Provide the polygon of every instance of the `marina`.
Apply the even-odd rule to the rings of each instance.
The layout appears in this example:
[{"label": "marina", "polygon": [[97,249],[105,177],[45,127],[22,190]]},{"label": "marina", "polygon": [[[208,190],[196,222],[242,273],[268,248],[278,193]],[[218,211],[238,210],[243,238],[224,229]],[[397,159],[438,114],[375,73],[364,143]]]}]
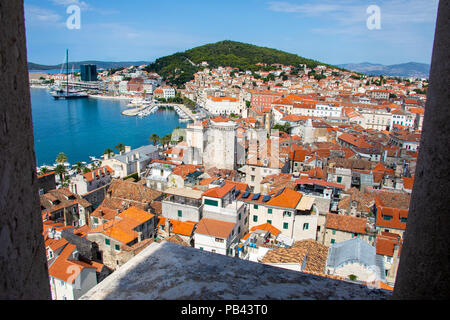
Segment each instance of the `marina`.
[{"label": "marina", "polygon": [[56,100],[49,94],[48,89],[30,88],[33,119],[33,128],[35,140],[36,165],[39,167],[44,165],[52,167],[59,152],[63,152],[67,155],[70,163],[83,162],[92,163],[90,156],[100,160],[105,149],[110,148],[117,152],[114,147],[120,142],[135,148],[149,144],[149,137],[153,132],[161,136],[172,133],[176,127],[186,128],[186,124],[180,118],[174,109],[157,109],[152,113],[142,117],[131,117],[122,115],[131,99],[102,99],[92,98],[68,100]]},{"label": "marina", "polygon": [[142,118],[150,115],[156,112],[160,109],[166,109],[164,108],[172,109],[178,114],[180,122],[188,122],[198,120],[198,118],[194,117],[190,111],[185,107],[181,105],[177,104],[157,104],[151,101],[133,99],[127,106],[131,108],[123,111],[122,114],[126,116],[132,117],[136,116]]}]

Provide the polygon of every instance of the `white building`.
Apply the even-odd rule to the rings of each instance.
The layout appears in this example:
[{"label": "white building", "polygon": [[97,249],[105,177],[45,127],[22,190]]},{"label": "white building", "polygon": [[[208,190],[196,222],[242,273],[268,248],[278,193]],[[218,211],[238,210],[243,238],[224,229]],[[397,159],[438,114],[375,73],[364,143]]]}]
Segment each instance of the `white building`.
[{"label": "white building", "polygon": [[75,177],[71,178],[71,181],[69,185],[69,190],[73,193],[81,195],[85,194],[101,187],[111,182],[114,171],[110,167],[106,166],[102,166],[102,167],[83,174],[77,174]]},{"label": "white building", "polygon": [[121,152],[121,153],[110,158],[105,154],[102,165],[111,167],[114,171],[113,178],[123,178],[135,173],[136,173],[140,176],[150,162],[155,159],[159,159],[159,153],[157,147],[151,145],[147,145],[133,150],[128,146],[125,147],[125,152]]},{"label": "white building", "polygon": [[249,206],[249,229],[262,224],[268,223],[280,230],[282,235],[296,241],[310,239],[316,240],[316,234],[319,214],[317,209],[314,205],[314,198],[306,196],[289,188],[284,188],[274,195],[268,196],[257,194],[249,194],[240,196],[239,200],[246,202]]},{"label": "white building", "polygon": [[317,104],[315,109],[314,112],[314,116],[319,117],[341,117],[342,115],[342,108],[341,106],[337,106],[324,104]]},{"label": "white building", "polygon": [[235,223],[206,218],[202,218],[197,226],[194,235],[194,247],[201,250],[224,255],[233,255],[230,249],[230,246],[238,241],[237,236],[237,229]]},{"label": "white building", "polygon": [[231,97],[215,97],[209,96],[206,101],[204,108],[209,112],[214,115],[232,115],[230,114],[240,115],[244,109],[242,105],[237,98]]},{"label": "white building", "polygon": [[51,292],[53,300],[77,300],[88,291],[97,284],[96,268],[92,265],[78,260],[78,253],[75,245],[67,244],[60,254],[48,267]]}]

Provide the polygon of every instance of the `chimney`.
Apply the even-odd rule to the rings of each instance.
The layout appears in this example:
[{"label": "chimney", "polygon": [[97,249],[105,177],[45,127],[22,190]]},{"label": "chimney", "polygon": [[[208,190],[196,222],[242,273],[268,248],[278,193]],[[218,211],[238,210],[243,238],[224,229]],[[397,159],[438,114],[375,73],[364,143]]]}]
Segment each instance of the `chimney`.
[{"label": "chimney", "polygon": [[95,179],[95,170],[93,170],[92,173],[92,178]]},{"label": "chimney", "polygon": [[138,242],[142,242],[143,238],[142,232],[138,232]]},{"label": "chimney", "polygon": [[166,218],[165,225],[165,229],[168,234],[169,237],[171,234],[171,226],[169,218]]}]

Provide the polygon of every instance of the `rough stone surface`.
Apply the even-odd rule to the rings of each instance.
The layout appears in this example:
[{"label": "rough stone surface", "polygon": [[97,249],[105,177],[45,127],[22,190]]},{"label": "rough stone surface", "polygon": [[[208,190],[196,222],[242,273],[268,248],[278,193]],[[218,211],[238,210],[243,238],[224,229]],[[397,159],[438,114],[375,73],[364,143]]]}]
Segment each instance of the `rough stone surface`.
[{"label": "rough stone surface", "polygon": [[372,289],[361,285],[269,266],[262,264],[233,258],[167,242],[152,244],[99,284],[84,295],[81,300],[207,300],[320,300],[335,299],[384,300],[389,298],[391,294],[388,290]]},{"label": "rough stone surface", "polygon": [[35,170],[36,163],[35,158],[31,106],[29,92],[24,18],[23,1],[0,1],[0,141],[0,295],[0,299],[50,299],[50,292],[45,253],[42,235],[42,227],[38,191],[38,182]]},{"label": "rough stone surface", "polygon": [[407,225],[394,292],[394,299],[448,299],[450,282],[450,244],[449,240],[450,224],[449,199],[450,183],[450,154],[449,150],[450,132],[450,41],[450,1],[440,1],[438,12],[430,77],[430,81],[419,154]]}]

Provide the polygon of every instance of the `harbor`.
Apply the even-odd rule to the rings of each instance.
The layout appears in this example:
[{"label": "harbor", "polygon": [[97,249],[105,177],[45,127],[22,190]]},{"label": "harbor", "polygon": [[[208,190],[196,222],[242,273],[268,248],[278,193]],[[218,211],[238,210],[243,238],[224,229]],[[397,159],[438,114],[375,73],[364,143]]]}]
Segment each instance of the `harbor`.
[{"label": "harbor", "polygon": [[37,166],[52,166],[59,152],[64,152],[68,157],[70,163],[83,162],[92,163],[91,155],[101,160],[105,148],[111,148],[116,152],[115,146],[119,143],[123,143],[132,147],[137,147],[148,144],[150,135],[154,133],[163,136],[172,132],[177,127],[183,128],[186,124],[181,121],[174,109],[164,109],[142,118],[122,116],[122,112],[126,110],[130,99],[92,99],[56,100],[49,94],[47,89],[32,88],[30,91],[32,106],[35,142],[35,147]]},{"label": "harbor", "polygon": [[162,108],[169,108],[174,110],[178,114],[180,122],[187,122],[199,120],[202,118],[198,116],[194,116],[190,110],[185,106],[181,104],[166,104],[168,103],[158,104],[150,101],[138,101],[134,99],[127,105],[132,108],[122,111],[122,115],[131,117],[136,116],[141,118],[152,114],[156,112]]}]

